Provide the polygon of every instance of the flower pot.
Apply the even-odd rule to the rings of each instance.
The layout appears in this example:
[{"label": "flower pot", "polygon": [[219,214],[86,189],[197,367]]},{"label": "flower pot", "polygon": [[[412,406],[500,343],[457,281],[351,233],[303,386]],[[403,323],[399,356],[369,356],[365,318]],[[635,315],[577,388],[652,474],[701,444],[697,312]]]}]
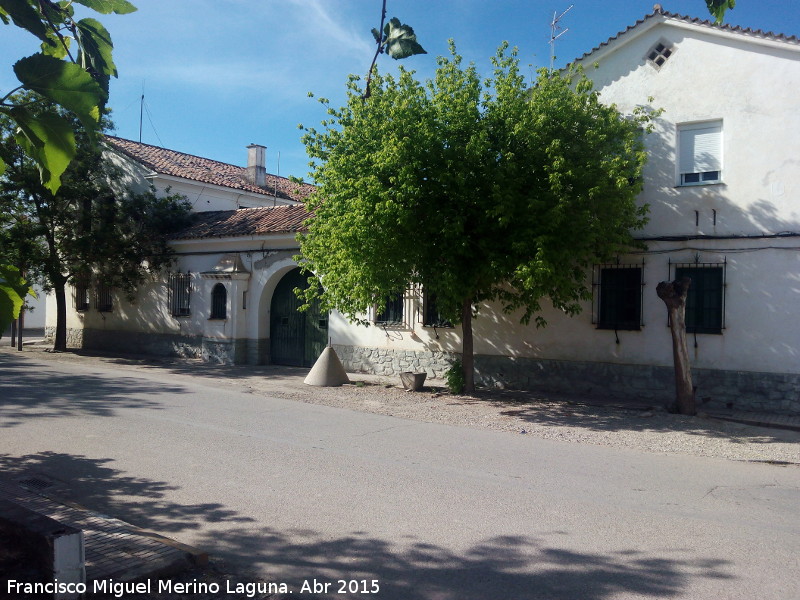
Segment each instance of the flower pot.
[{"label": "flower pot", "polygon": [[411,391],[420,391],[424,384],[427,374],[424,372],[420,373],[404,372],[400,374],[401,381],[404,388]]}]

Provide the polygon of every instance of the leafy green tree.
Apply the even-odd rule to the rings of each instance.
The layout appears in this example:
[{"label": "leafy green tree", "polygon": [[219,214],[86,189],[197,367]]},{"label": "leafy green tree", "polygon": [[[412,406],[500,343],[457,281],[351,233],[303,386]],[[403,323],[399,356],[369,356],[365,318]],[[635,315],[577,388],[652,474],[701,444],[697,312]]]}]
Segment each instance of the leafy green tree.
[{"label": "leafy green tree", "polygon": [[[54,349],[66,349],[66,286],[68,282],[88,278],[131,296],[149,273],[156,272],[173,262],[173,252],[167,243],[168,235],[188,225],[190,205],[175,194],[159,198],[152,192],[138,194],[112,187],[111,183],[121,179],[118,169],[108,160],[80,127],[76,127],[77,155],[62,176],[62,184],[55,194],[41,182],[35,163],[18,143],[13,131],[15,124],[0,115],[0,151],[8,158],[6,171],[0,178],[0,211],[5,221],[0,230],[0,261],[13,264],[54,292],[57,305],[57,324]],[[46,111],[55,110],[52,106],[39,103],[36,107]],[[56,109],[61,116],[69,121],[69,114],[62,109]]]},{"label": "leafy green tree", "polygon": [[522,323],[546,324],[540,313],[543,298],[570,315],[578,312],[591,293],[585,277],[591,264],[604,262],[635,244],[630,232],[645,225],[647,209],[635,203],[646,158],[642,138],[650,119],[645,109],[627,117],[601,102],[586,78],[577,73],[561,76],[542,72],[533,88],[526,85],[515,52],[502,45],[494,59],[494,77],[483,82],[472,64],[465,67],[451,42],[451,57],[439,57],[435,79],[422,83],[402,67],[398,77],[376,74],[370,99],[363,100],[358,76],[349,77],[347,106],[328,109],[321,130],[307,127],[303,138],[319,190],[306,201],[315,216],[308,222],[308,232],[299,237],[302,264],[322,280],[304,293],[308,302],[319,296],[325,309],[338,309],[350,320],[364,322],[364,315],[372,306],[385,307],[387,297],[416,284],[435,296],[443,317],[462,326],[463,362],[466,391],[474,390],[472,320],[485,301],[500,301],[507,312],[521,310]]}]

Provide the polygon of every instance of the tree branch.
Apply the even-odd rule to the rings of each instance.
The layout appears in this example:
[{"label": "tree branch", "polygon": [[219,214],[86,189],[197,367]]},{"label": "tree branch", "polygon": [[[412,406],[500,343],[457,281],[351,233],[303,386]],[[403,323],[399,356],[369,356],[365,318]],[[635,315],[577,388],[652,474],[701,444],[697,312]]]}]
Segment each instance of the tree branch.
[{"label": "tree branch", "polygon": [[377,48],[369,69],[364,93],[361,99],[365,100],[370,97],[370,87],[372,75],[377,59],[383,48],[383,44],[382,41],[386,15],[386,0],[383,0],[382,7],[382,13],[380,25],[378,31],[379,34],[377,42]]}]

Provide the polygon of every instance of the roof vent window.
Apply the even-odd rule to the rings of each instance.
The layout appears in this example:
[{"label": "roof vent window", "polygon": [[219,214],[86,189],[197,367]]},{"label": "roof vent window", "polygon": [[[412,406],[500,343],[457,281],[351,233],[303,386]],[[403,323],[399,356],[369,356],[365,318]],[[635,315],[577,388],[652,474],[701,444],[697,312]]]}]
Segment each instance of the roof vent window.
[{"label": "roof vent window", "polygon": [[664,42],[659,42],[653,47],[647,55],[648,60],[657,68],[661,68],[674,52],[673,47]]}]

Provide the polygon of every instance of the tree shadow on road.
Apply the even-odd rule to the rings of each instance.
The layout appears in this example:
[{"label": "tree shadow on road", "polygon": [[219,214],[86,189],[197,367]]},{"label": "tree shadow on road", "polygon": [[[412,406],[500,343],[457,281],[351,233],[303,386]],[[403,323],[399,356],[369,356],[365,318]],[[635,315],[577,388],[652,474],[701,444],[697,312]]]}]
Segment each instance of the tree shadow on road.
[{"label": "tree shadow on road", "polygon": [[169,494],[180,488],[166,481],[158,481],[129,475],[113,467],[113,458],[92,458],[85,456],[46,451],[17,457],[6,454],[0,455],[0,472],[4,477],[33,487],[40,492],[58,499],[70,500],[93,510],[113,516],[136,526],[164,533],[170,533],[198,529],[209,523],[247,523],[254,519],[239,514],[218,503],[179,504],[168,499]]},{"label": "tree shadow on road", "polygon": [[[304,581],[333,582],[327,592],[316,597],[337,597],[338,580],[366,580],[368,588],[375,579],[380,587],[379,597],[385,600],[482,600],[498,598],[564,600],[605,600],[624,594],[653,597],[671,597],[684,594],[694,579],[733,580],[729,561],[710,558],[672,558],[631,549],[600,554],[558,548],[554,542],[522,536],[500,536],[483,540],[460,552],[441,546],[409,539],[392,542],[357,532],[335,539],[318,532],[305,530],[285,532],[264,528],[259,530],[241,529],[207,537],[200,542],[212,552],[270,575],[274,580],[286,582],[296,595]],[[666,555],[676,551],[664,550]],[[679,550],[684,557],[688,551]]]},{"label": "tree shadow on road", "polygon": [[180,394],[187,392],[182,386],[149,383],[139,378],[120,376],[112,379],[91,374],[80,374],[42,371],[42,366],[0,354],[0,366],[2,370],[0,381],[0,427],[12,427],[32,418],[54,418],[76,416],[113,416],[117,410],[128,408],[161,409],[161,403],[142,399],[142,395]]},{"label": "tree shadow on road", "polygon": [[[685,595],[699,579],[725,581],[734,579],[732,562],[711,557],[695,556],[686,548],[642,551],[628,547],[599,552],[575,550],[577,542],[565,531],[542,532],[539,536],[500,536],[479,540],[467,548],[456,550],[408,536],[389,541],[357,530],[339,537],[311,530],[280,530],[260,525],[254,519],[217,503],[182,504],[169,499],[179,487],[168,482],[132,476],[114,467],[111,459],[47,452],[18,456],[0,455],[0,470],[5,478],[39,484],[41,492],[56,498],[67,496],[82,505],[144,528],[173,536],[180,541],[187,541],[229,564],[225,577],[234,581],[284,581],[298,594],[305,579],[332,582],[329,592],[338,591],[337,580],[378,580],[382,600],[482,600],[498,598],[563,600],[607,600],[623,595],[673,597]],[[344,597],[338,594],[313,596],[305,593],[303,597]]]}]

